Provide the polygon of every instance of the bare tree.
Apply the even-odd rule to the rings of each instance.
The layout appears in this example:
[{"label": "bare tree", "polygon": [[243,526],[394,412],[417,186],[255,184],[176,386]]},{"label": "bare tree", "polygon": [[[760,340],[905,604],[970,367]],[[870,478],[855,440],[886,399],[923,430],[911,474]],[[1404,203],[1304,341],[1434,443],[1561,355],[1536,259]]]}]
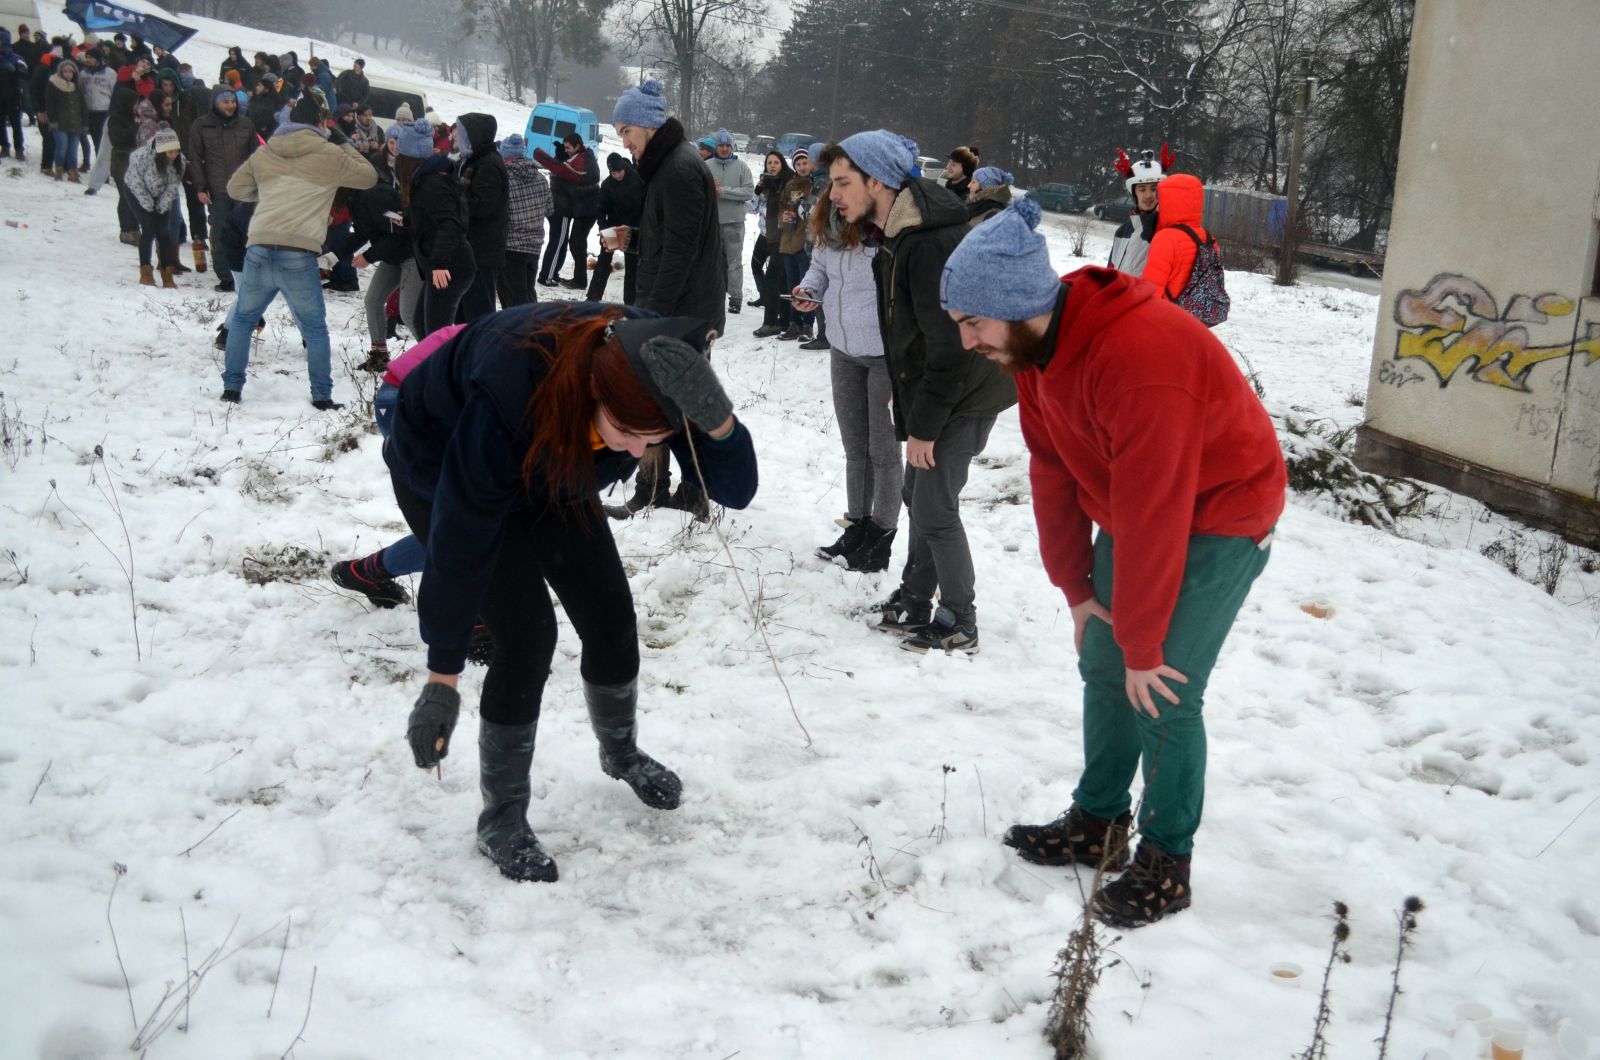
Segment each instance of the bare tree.
[{"label": "bare tree", "polygon": [[614,0],[465,0],[464,5],[478,26],[498,42],[505,55],[504,75],[512,97],[521,102],[531,73],[534,92],[541,99],[547,97],[557,59],[561,57],[583,64],[598,63],[604,49],[600,32],[602,19]]},{"label": "bare tree", "polygon": [[696,98],[703,85],[708,52],[720,52],[731,60],[733,42],[747,41],[752,29],[759,28],[766,11],[765,0],[633,0],[631,22],[637,35],[639,52],[653,55],[657,61],[671,70],[678,97],[676,112],[687,122],[697,117]]}]

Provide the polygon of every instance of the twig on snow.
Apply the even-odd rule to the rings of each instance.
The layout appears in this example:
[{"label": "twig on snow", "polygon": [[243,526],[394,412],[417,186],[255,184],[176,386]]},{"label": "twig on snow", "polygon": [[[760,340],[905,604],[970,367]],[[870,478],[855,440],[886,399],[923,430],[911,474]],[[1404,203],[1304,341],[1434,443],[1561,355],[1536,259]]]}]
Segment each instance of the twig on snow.
[{"label": "twig on snow", "polygon": [[181,904],[179,910],[184,949],[185,971],[185,997],[183,1022],[179,1025],[181,1030],[187,1031],[190,1025],[190,1003],[192,999],[192,973],[190,967],[189,949],[187,936],[186,919]]},{"label": "twig on snow", "polygon": [[115,875],[107,906],[106,917],[113,943],[115,955],[123,978],[130,1008],[130,1014],[136,1032],[139,1026],[131,992],[131,985],[120,953],[120,949],[111,915],[112,904],[118,884],[127,871],[126,865],[114,861],[113,868]]},{"label": "twig on snow", "polygon": [[1344,902],[1336,900],[1333,904],[1336,919],[1332,934],[1332,941],[1319,996],[1319,1004],[1315,1018],[1313,1037],[1306,1050],[1299,1054],[1298,1060],[1326,1060],[1328,1044],[1325,1034],[1331,1015],[1329,987],[1333,968],[1336,962],[1350,963],[1349,953],[1343,948],[1349,937],[1348,908]]},{"label": "twig on snow", "polygon": [[301,1025],[294,1039],[284,1053],[280,1056],[280,1060],[285,1060],[293,1052],[295,1045],[303,1040],[303,1032],[308,1024],[314,995],[315,982],[318,968],[314,965],[313,970],[305,1015]]},{"label": "twig on snow", "polygon": [[1558,841],[1588,810],[1594,806],[1596,802],[1600,802],[1600,795],[1596,795],[1587,805],[1574,816],[1540,852],[1535,857],[1540,857]]},{"label": "twig on snow", "polygon": [[1378,1060],[1385,1060],[1395,1004],[1400,994],[1399,977],[1404,955],[1417,925],[1416,915],[1424,908],[1422,901],[1414,896],[1408,896],[1403,903],[1403,909],[1398,915],[1399,926],[1396,957],[1392,971],[1391,987],[1382,1034],[1378,1040],[1379,1046]]},{"label": "twig on snow", "polygon": [[36,784],[28,801],[29,805],[32,805],[37,794],[45,781],[53,764],[53,759],[48,762]]},{"label": "twig on snow", "polygon": [[285,957],[292,923],[292,912],[286,922],[283,944],[280,950],[280,957],[274,979],[273,988],[267,1011],[267,1018],[270,1019],[278,986],[281,979],[281,972]]},{"label": "twig on snow", "polygon": [[207,839],[242,811],[244,807],[240,807],[221,821],[217,825],[189,847],[182,851],[177,856],[187,856]]}]

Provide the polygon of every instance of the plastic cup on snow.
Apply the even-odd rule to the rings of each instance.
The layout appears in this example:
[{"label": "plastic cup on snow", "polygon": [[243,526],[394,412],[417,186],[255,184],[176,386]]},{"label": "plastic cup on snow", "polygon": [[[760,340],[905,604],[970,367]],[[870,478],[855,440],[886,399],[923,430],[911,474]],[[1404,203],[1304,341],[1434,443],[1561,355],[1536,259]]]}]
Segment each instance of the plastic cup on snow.
[{"label": "plastic cup on snow", "polygon": [[1272,981],[1280,986],[1289,987],[1299,987],[1303,977],[1303,970],[1300,965],[1290,962],[1279,962],[1269,965],[1267,970]]},{"label": "plastic cup on snow", "polygon": [[1475,1002],[1461,1002],[1455,1006],[1453,1039],[1458,1043],[1458,1050],[1465,1049],[1470,1057],[1489,1057],[1490,1041],[1493,1033],[1492,1014],[1488,1006]]},{"label": "plastic cup on snow", "polygon": [[1318,596],[1305,598],[1299,602],[1300,609],[1305,613],[1319,619],[1329,619],[1337,612],[1328,597]]},{"label": "plastic cup on snow", "polygon": [[1528,1030],[1527,1025],[1516,1021],[1508,1020],[1494,1021],[1491,1039],[1491,1057],[1495,1060],[1523,1060]]}]

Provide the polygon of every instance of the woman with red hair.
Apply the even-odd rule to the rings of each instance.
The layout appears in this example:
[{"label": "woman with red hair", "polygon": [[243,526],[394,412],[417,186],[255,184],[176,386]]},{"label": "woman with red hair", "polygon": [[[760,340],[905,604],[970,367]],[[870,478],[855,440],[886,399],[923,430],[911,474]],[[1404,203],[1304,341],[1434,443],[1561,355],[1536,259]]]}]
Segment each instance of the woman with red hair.
[{"label": "woman with red hair", "polygon": [[707,494],[729,507],[746,507],[758,487],[751,435],[737,420],[706,355],[711,336],[703,321],[656,317],[630,308],[556,303],[513,308],[481,318],[453,336],[408,372],[401,385],[384,454],[401,512],[426,551],[418,600],[421,635],[428,647],[428,678],[411,714],[407,735],[417,767],[431,770],[446,754],[459,710],[458,682],[477,615],[484,618],[495,644],[481,693],[479,751],[484,807],[478,822],[478,848],[510,879],[555,881],[558,870],[527,823],[531,765],[542,692],[554,654],[558,624],[547,587],[554,590],[582,643],[581,675],[603,772],[627,783],[649,807],[674,809],[682,792],[678,776],[639,749],[634,741],[639,650],[630,588],[597,492],[631,474],[648,446],[667,444],[685,468],[699,468]]}]

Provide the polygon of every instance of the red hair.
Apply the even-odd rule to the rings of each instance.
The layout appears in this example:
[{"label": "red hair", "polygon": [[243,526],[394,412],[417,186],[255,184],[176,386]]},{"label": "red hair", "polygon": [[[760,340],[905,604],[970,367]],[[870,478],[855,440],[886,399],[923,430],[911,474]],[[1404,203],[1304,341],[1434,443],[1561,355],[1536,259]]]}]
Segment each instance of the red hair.
[{"label": "red hair", "polygon": [[545,358],[548,373],[529,399],[524,415],[533,436],[523,460],[524,490],[530,492],[535,476],[542,471],[551,503],[595,491],[594,452],[590,434],[597,406],[604,405],[615,426],[634,433],[648,433],[672,429],[667,417],[636,374],[620,341],[605,334],[612,321],[623,315],[616,309],[591,317],[558,316],[533,337],[536,350]]}]

